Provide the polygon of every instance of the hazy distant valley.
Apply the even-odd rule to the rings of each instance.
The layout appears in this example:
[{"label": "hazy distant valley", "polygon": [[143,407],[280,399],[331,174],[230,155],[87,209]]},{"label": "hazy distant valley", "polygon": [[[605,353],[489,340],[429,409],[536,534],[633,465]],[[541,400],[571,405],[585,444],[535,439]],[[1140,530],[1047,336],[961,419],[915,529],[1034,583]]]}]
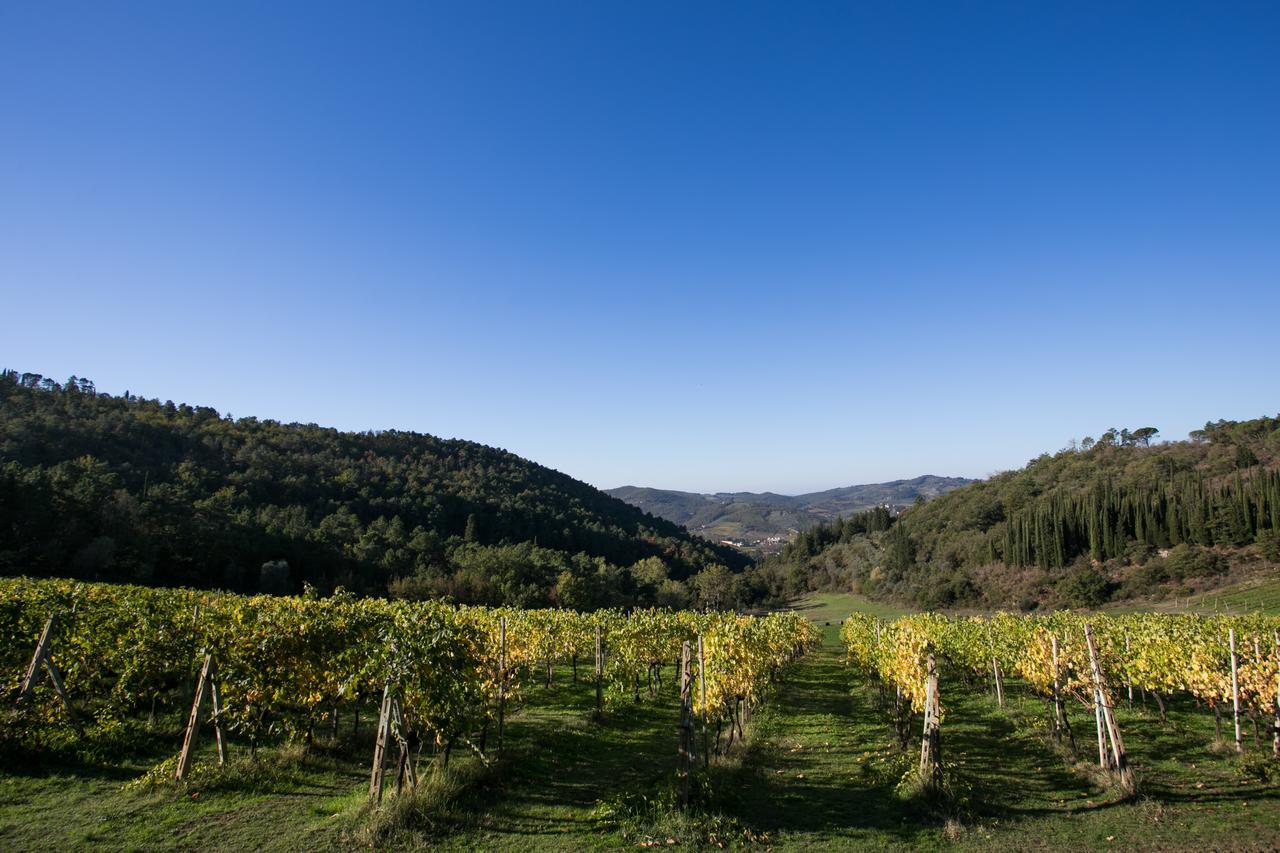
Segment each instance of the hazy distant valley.
[{"label": "hazy distant valley", "polygon": [[896,508],[910,506],[919,496],[928,500],[973,482],[967,478],[924,475],[912,479],[872,484],[855,485],[793,496],[771,493],[742,492],[705,494],[626,485],[606,492],[657,517],[683,526],[693,533],[716,542],[728,541],[748,550],[770,553],[780,550],[793,534],[823,522],[877,506]]}]

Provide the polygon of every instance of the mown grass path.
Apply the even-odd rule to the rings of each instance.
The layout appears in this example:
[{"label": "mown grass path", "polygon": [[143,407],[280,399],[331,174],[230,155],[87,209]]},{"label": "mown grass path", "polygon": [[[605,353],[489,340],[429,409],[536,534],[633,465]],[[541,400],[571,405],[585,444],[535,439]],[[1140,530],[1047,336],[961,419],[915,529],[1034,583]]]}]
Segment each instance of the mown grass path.
[{"label": "mown grass path", "polygon": [[[881,716],[871,705],[871,698],[849,690],[851,675],[830,639],[823,647],[792,668],[772,703],[755,716],[750,750],[740,769],[721,784],[725,803],[736,818],[755,827],[780,845],[829,849],[834,846],[913,844],[919,840],[920,826],[912,824],[913,809],[894,794],[902,757],[888,754],[888,728],[879,725]],[[863,761],[860,756],[874,754],[883,760]]]},{"label": "mown grass path", "polygon": [[1083,706],[1070,707],[1080,747],[1074,758],[1047,738],[1047,706],[1011,682],[1007,707],[1001,709],[981,685],[966,685],[955,672],[944,674],[944,757],[958,802],[941,812],[900,794],[899,782],[914,769],[919,740],[901,751],[874,690],[844,664],[834,627],[829,627],[823,647],[793,666],[770,705],[757,715],[750,750],[740,768],[719,782],[718,805],[733,817],[761,832],[776,849],[1170,849],[1280,849],[1280,786],[1253,773],[1247,763],[1212,748],[1212,717],[1188,704],[1171,708],[1169,723],[1159,724],[1152,709],[1119,710],[1133,759],[1144,779],[1142,796],[1125,802],[1101,788],[1091,772],[1092,718]]}]

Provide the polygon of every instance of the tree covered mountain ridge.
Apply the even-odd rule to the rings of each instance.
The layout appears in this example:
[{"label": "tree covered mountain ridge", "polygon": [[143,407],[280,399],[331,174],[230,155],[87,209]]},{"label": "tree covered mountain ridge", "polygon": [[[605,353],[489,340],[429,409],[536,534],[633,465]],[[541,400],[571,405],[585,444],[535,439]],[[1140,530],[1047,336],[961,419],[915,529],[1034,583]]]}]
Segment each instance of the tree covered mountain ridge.
[{"label": "tree covered mountain ridge", "polygon": [[655,602],[664,587],[667,603],[681,603],[701,588],[689,579],[714,568],[702,584],[719,596],[749,560],[732,549],[715,546],[580,481],[497,448],[407,431],[347,432],[306,424],[223,416],[213,408],[99,393],[90,380],[74,377],[64,383],[7,370],[0,374],[0,572],[107,580],[273,592],[298,591],[307,583],[322,591],[341,586],[360,593],[450,597],[462,602],[587,607]]},{"label": "tree covered mountain ridge", "polygon": [[757,569],[757,583],[777,598],[811,589],[848,589],[927,607],[1037,607],[1098,605],[1110,600],[1184,595],[1221,583],[1227,576],[1274,574],[1280,562],[1280,416],[1241,421],[1218,420],[1192,432],[1187,440],[1153,444],[1156,428],[1108,429],[1098,439],[1086,438],[1055,454],[1043,454],[1023,467],[955,490],[894,517],[866,514],[813,527]]}]

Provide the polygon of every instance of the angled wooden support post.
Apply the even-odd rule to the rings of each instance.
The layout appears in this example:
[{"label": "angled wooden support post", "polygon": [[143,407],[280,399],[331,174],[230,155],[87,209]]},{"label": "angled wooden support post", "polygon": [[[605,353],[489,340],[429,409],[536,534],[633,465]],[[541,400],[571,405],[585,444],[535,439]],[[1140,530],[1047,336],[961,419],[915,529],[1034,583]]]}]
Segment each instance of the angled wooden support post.
[{"label": "angled wooden support post", "polygon": [[387,743],[390,733],[392,697],[391,684],[387,683],[384,687],[384,691],[376,733],[374,756],[373,760],[369,792],[369,798],[381,803],[385,768]]},{"label": "angled wooden support post", "polygon": [[52,633],[56,624],[56,614],[51,614],[47,620],[40,636],[34,653],[23,682],[19,696],[19,701],[23,700],[31,693],[36,683],[46,656]]},{"label": "angled wooden support post", "polygon": [[399,757],[397,763],[397,769],[396,790],[398,795],[405,787],[414,788],[417,784],[417,776],[410,743],[406,735],[406,725],[399,697],[393,694],[391,699],[390,712],[390,733],[395,739],[399,748]]},{"label": "angled wooden support post", "polygon": [[997,702],[999,707],[1003,708],[1005,704],[1005,698],[1002,671],[997,657],[993,654],[992,659],[992,666],[994,685]]},{"label": "angled wooden support post", "polygon": [[199,736],[200,716],[205,701],[212,695],[213,717],[220,764],[225,762],[225,748],[220,719],[221,711],[220,692],[215,684],[216,667],[212,653],[206,653],[200,672],[191,709],[175,774],[175,780],[180,782],[185,779],[189,769],[192,754]]},{"label": "angled wooden support post", "polygon": [[[1114,714],[1114,708],[1101,666],[1095,641],[1090,624],[1086,623],[1083,628],[1092,672],[1095,700],[1095,710],[1099,731],[1100,763],[1116,773],[1121,785],[1131,793],[1134,788],[1133,772],[1128,762],[1122,735]],[[1103,737],[1110,741],[1111,750],[1108,756]]]},{"label": "angled wooden support post", "polygon": [[50,648],[53,634],[57,624],[57,617],[56,613],[49,616],[43,629],[21,687],[17,702],[22,702],[31,694],[39,680],[42,671],[47,672],[51,683],[60,699],[71,722],[78,729],[83,730],[78,717],[72,708],[62,680],[61,674],[52,658]]},{"label": "angled wooden support post", "polygon": [[226,750],[221,719],[223,709],[221,701],[220,686],[217,675],[216,662],[211,654],[209,657],[209,692],[212,708],[212,717],[218,754],[218,761],[220,765],[225,764],[226,760]]}]

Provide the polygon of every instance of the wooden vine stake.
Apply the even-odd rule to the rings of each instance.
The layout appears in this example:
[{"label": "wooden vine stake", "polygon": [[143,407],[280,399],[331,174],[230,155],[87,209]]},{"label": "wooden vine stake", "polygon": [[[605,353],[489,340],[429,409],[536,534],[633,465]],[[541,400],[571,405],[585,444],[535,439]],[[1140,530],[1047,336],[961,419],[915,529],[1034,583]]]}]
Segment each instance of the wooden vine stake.
[{"label": "wooden vine stake", "polygon": [[72,708],[65,690],[60,672],[52,658],[50,648],[53,632],[56,628],[57,620],[56,614],[51,614],[47,619],[21,687],[17,702],[22,702],[31,694],[39,680],[41,673],[47,673],[50,681],[61,701],[71,722],[77,729],[81,729],[80,721]]},{"label": "wooden vine stake", "polygon": [[499,652],[498,715],[497,748],[500,753],[503,747],[505,718],[506,682],[507,677],[506,660],[506,617],[499,617]]},{"label": "wooden vine stake", "polygon": [[1063,706],[1061,694],[1061,684],[1059,660],[1059,648],[1056,634],[1051,637],[1052,679],[1052,698],[1054,709],[1054,734],[1056,739],[1060,741],[1063,733]]},{"label": "wooden vine stake", "polygon": [[[397,794],[406,786],[412,788],[417,786],[417,775],[413,760],[413,754],[406,733],[407,728],[403,714],[403,710],[398,696],[393,693],[390,711],[390,731],[395,737],[400,750],[399,754],[397,774]],[[446,761],[449,756],[446,751]]]},{"label": "wooden vine stake", "polygon": [[682,808],[688,807],[690,796],[690,769],[693,744],[692,683],[690,668],[691,649],[689,641],[684,641],[682,648],[680,674],[680,708],[677,774],[680,804]]},{"label": "wooden vine stake", "polygon": [[993,682],[993,688],[997,701],[999,707],[1004,707],[1004,695],[1002,675],[997,656],[993,632],[989,623],[987,627],[988,638],[988,642],[992,652],[991,659]]},{"label": "wooden vine stake", "polygon": [[[703,636],[699,634],[697,639],[698,651],[698,677],[701,706],[705,715],[707,705],[707,689],[705,673],[705,653]],[[702,727],[702,750],[704,766],[709,768],[709,734],[704,720]]]},{"label": "wooden vine stake", "polygon": [[1236,649],[1235,633],[1234,628],[1229,628],[1229,646],[1231,673],[1231,681],[1234,727],[1234,734],[1235,748],[1238,753],[1243,752],[1240,716],[1240,703],[1238,679],[1238,663]]},{"label": "wooden vine stake", "polygon": [[1066,716],[1065,705],[1062,694],[1058,639],[1055,633],[1051,638],[1051,645],[1053,676],[1054,733],[1057,740],[1061,741],[1064,732],[1068,733],[1074,749],[1074,737],[1071,733],[1069,722]]},{"label": "wooden vine stake", "polygon": [[1273,748],[1273,756],[1280,760],[1280,631],[1276,631],[1274,636],[1275,644],[1275,654],[1277,662],[1276,691]]},{"label": "wooden vine stake", "polygon": [[604,656],[602,629],[598,623],[595,627],[594,664],[594,671],[596,702],[595,713],[597,720],[603,716],[603,690]]},{"label": "wooden vine stake", "polygon": [[379,803],[382,799],[389,746],[393,737],[399,748],[396,779],[397,794],[406,787],[415,787],[418,781],[411,745],[405,733],[406,727],[401,701],[397,691],[388,683],[384,687],[377,728],[369,791],[369,798]]},{"label": "wooden vine stake", "polygon": [[186,778],[190,765],[191,757],[198,739],[201,722],[200,715],[206,700],[210,700],[212,707],[211,720],[214,726],[219,765],[225,763],[225,745],[221,725],[221,709],[220,691],[217,681],[216,661],[211,653],[206,653],[197,683],[191,711],[186,728],[175,774],[175,780],[181,782]]},{"label": "wooden vine stake", "polygon": [[[1128,702],[1128,707],[1132,710],[1134,694],[1133,684],[1130,679],[1126,684],[1127,688]],[[1127,628],[1124,633],[1126,660],[1131,660],[1130,654],[1131,650],[1130,640]]]},{"label": "wooden vine stake", "polygon": [[376,732],[374,757],[373,758],[369,791],[369,797],[380,804],[382,798],[385,769],[387,743],[389,739],[391,725],[393,696],[390,683],[387,683],[384,688]]},{"label": "wooden vine stake", "polygon": [[1113,770],[1114,768],[1107,746],[1108,741],[1103,720],[1103,701],[1099,691],[1095,685],[1093,692],[1093,700],[1095,714],[1097,745],[1099,757],[1099,767],[1108,770]]},{"label": "wooden vine stake", "polygon": [[[1121,732],[1114,718],[1114,711],[1100,664],[1091,626],[1086,622],[1084,629],[1092,673],[1095,697],[1095,710],[1099,723],[1099,748],[1103,759],[1102,766],[1111,769],[1116,775],[1121,786],[1128,792],[1134,791],[1134,782],[1132,770],[1128,762]],[[1108,755],[1102,737],[1103,731],[1110,743],[1110,754]]]},{"label": "wooden vine stake", "polygon": [[1055,721],[1058,738],[1065,731],[1072,750],[1076,750],[1076,743],[1063,696],[1061,682],[1061,673],[1059,657],[1059,646],[1057,637],[1055,634],[1052,638],[1052,647],[1054,674]]},{"label": "wooden vine stake", "polygon": [[1005,704],[1005,699],[1003,685],[1002,673],[997,656],[993,655],[992,661],[995,689],[998,706],[1003,708]]},{"label": "wooden vine stake", "polygon": [[919,769],[919,775],[922,786],[929,790],[936,790],[942,786],[942,767],[940,733],[940,703],[937,666],[934,654],[930,652],[927,658],[927,671],[925,687],[924,722]]}]

